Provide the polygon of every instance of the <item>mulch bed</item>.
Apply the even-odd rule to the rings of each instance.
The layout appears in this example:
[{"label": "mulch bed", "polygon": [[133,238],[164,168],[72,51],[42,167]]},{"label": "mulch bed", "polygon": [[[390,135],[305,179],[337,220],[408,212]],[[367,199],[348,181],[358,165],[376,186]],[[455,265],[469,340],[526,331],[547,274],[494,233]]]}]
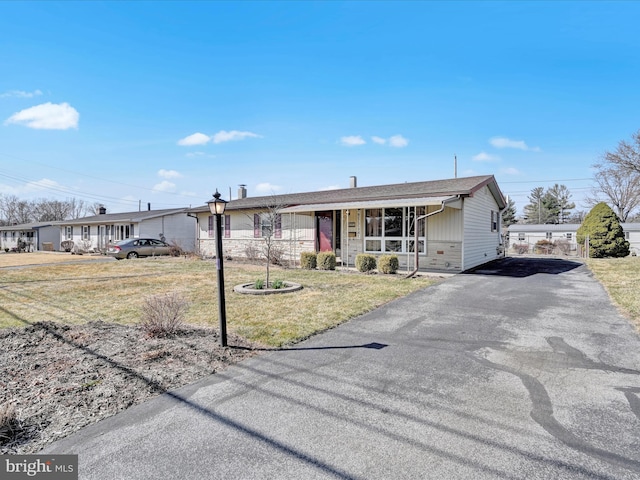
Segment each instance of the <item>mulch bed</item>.
[{"label": "mulch bed", "polygon": [[39,322],[24,328],[12,328],[0,330],[0,454],[25,454],[37,452],[50,443],[82,428],[170,390],[186,385],[257,353],[256,346],[241,338],[229,335],[228,343],[238,348],[220,347],[217,330],[187,326],[174,336],[157,338],[147,336],[140,327],[100,322],[92,322],[82,325],[63,325],[51,322]]}]

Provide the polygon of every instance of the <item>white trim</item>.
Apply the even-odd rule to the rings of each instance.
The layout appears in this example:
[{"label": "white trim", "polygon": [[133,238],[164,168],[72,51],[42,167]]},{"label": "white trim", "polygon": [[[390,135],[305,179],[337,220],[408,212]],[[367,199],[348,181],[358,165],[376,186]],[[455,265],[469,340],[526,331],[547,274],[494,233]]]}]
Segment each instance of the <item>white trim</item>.
[{"label": "white trim", "polygon": [[[350,202],[330,203],[300,205],[284,208],[279,212],[286,213],[349,209],[372,208],[397,207],[440,205],[444,201],[457,198],[455,196],[448,196],[444,197],[429,197],[380,200]],[[461,208],[461,202],[457,203],[447,203],[447,207],[457,208]]]}]

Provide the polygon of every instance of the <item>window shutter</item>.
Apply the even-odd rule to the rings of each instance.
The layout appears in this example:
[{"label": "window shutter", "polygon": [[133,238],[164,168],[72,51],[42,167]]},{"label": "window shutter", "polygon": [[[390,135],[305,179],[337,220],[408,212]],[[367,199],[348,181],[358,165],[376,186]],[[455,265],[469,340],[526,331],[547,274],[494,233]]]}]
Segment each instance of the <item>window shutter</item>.
[{"label": "window shutter", "polygon": [[275,218],[275,238],[282,238],[281,218],[281,214],[277,214]]},{"label": "window shutter", "polygon": [[254,238],[260,238],[261,236],[261,232],[260,215],[258,214],[254,214]]},{"label": "window shutter", "polygon": [[208,218],[208,234],[209,238],[213,238],[214,236],[214,216],[212,215],[211,214]]},{"label": "window shutter", "polygon": [[224,238],[230,238],[230,215],[225,215],[224,222]]}]

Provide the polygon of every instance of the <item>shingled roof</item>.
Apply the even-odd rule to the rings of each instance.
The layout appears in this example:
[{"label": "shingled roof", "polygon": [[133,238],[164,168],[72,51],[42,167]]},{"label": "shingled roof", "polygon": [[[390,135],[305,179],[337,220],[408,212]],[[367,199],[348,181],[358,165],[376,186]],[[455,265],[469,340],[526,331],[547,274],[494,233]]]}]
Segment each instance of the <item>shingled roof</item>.
[{"label": "shingled roof", "polygon": [[112,222],[125,223],[135,223],[149,219],[186,212],[188,208],[173,208],[175,209],[147,210],[130,212],[106,214],[102,214],[59,222],[57,223],[64,225],[75,225],[80,224],[84,225],[93,224],[104,224]]},{"label": "shingled roof", "polygon": [[[419,182],[411,182],[374,186],[357,187],[333,190],[251,197],[242,198],[230,201],[226,208],[228,210],[236,210],[262,208],[277,202],[284,207],[289,207],[299,205],[326,204],[338,203],[420,198],[428,197],[471,196],[484,186],[489,186],[501,209],[507,206],[493,175],[480,176]],[[188,210],[194,213],[210,211],[207,205]]]}]

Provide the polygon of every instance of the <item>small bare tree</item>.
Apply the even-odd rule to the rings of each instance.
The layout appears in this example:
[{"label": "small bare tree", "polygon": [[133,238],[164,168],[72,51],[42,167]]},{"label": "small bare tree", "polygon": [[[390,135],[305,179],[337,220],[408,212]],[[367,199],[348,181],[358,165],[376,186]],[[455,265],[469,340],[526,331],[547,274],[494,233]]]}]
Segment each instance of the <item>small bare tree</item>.
[{"label": "small bare tree", "polygon": [[262,256],[266,261],[266,285],[269,286],[270,282],[270,265],[273,263],[280,263],[282,260],[283,250],[280,246],[278,240],[282,237],[281,216],[281,212],[285,206],[274,194],[271,199],[265,202],[262,207],[262,212],[253,214],[254,237],[259,235],[262,239]]}]

